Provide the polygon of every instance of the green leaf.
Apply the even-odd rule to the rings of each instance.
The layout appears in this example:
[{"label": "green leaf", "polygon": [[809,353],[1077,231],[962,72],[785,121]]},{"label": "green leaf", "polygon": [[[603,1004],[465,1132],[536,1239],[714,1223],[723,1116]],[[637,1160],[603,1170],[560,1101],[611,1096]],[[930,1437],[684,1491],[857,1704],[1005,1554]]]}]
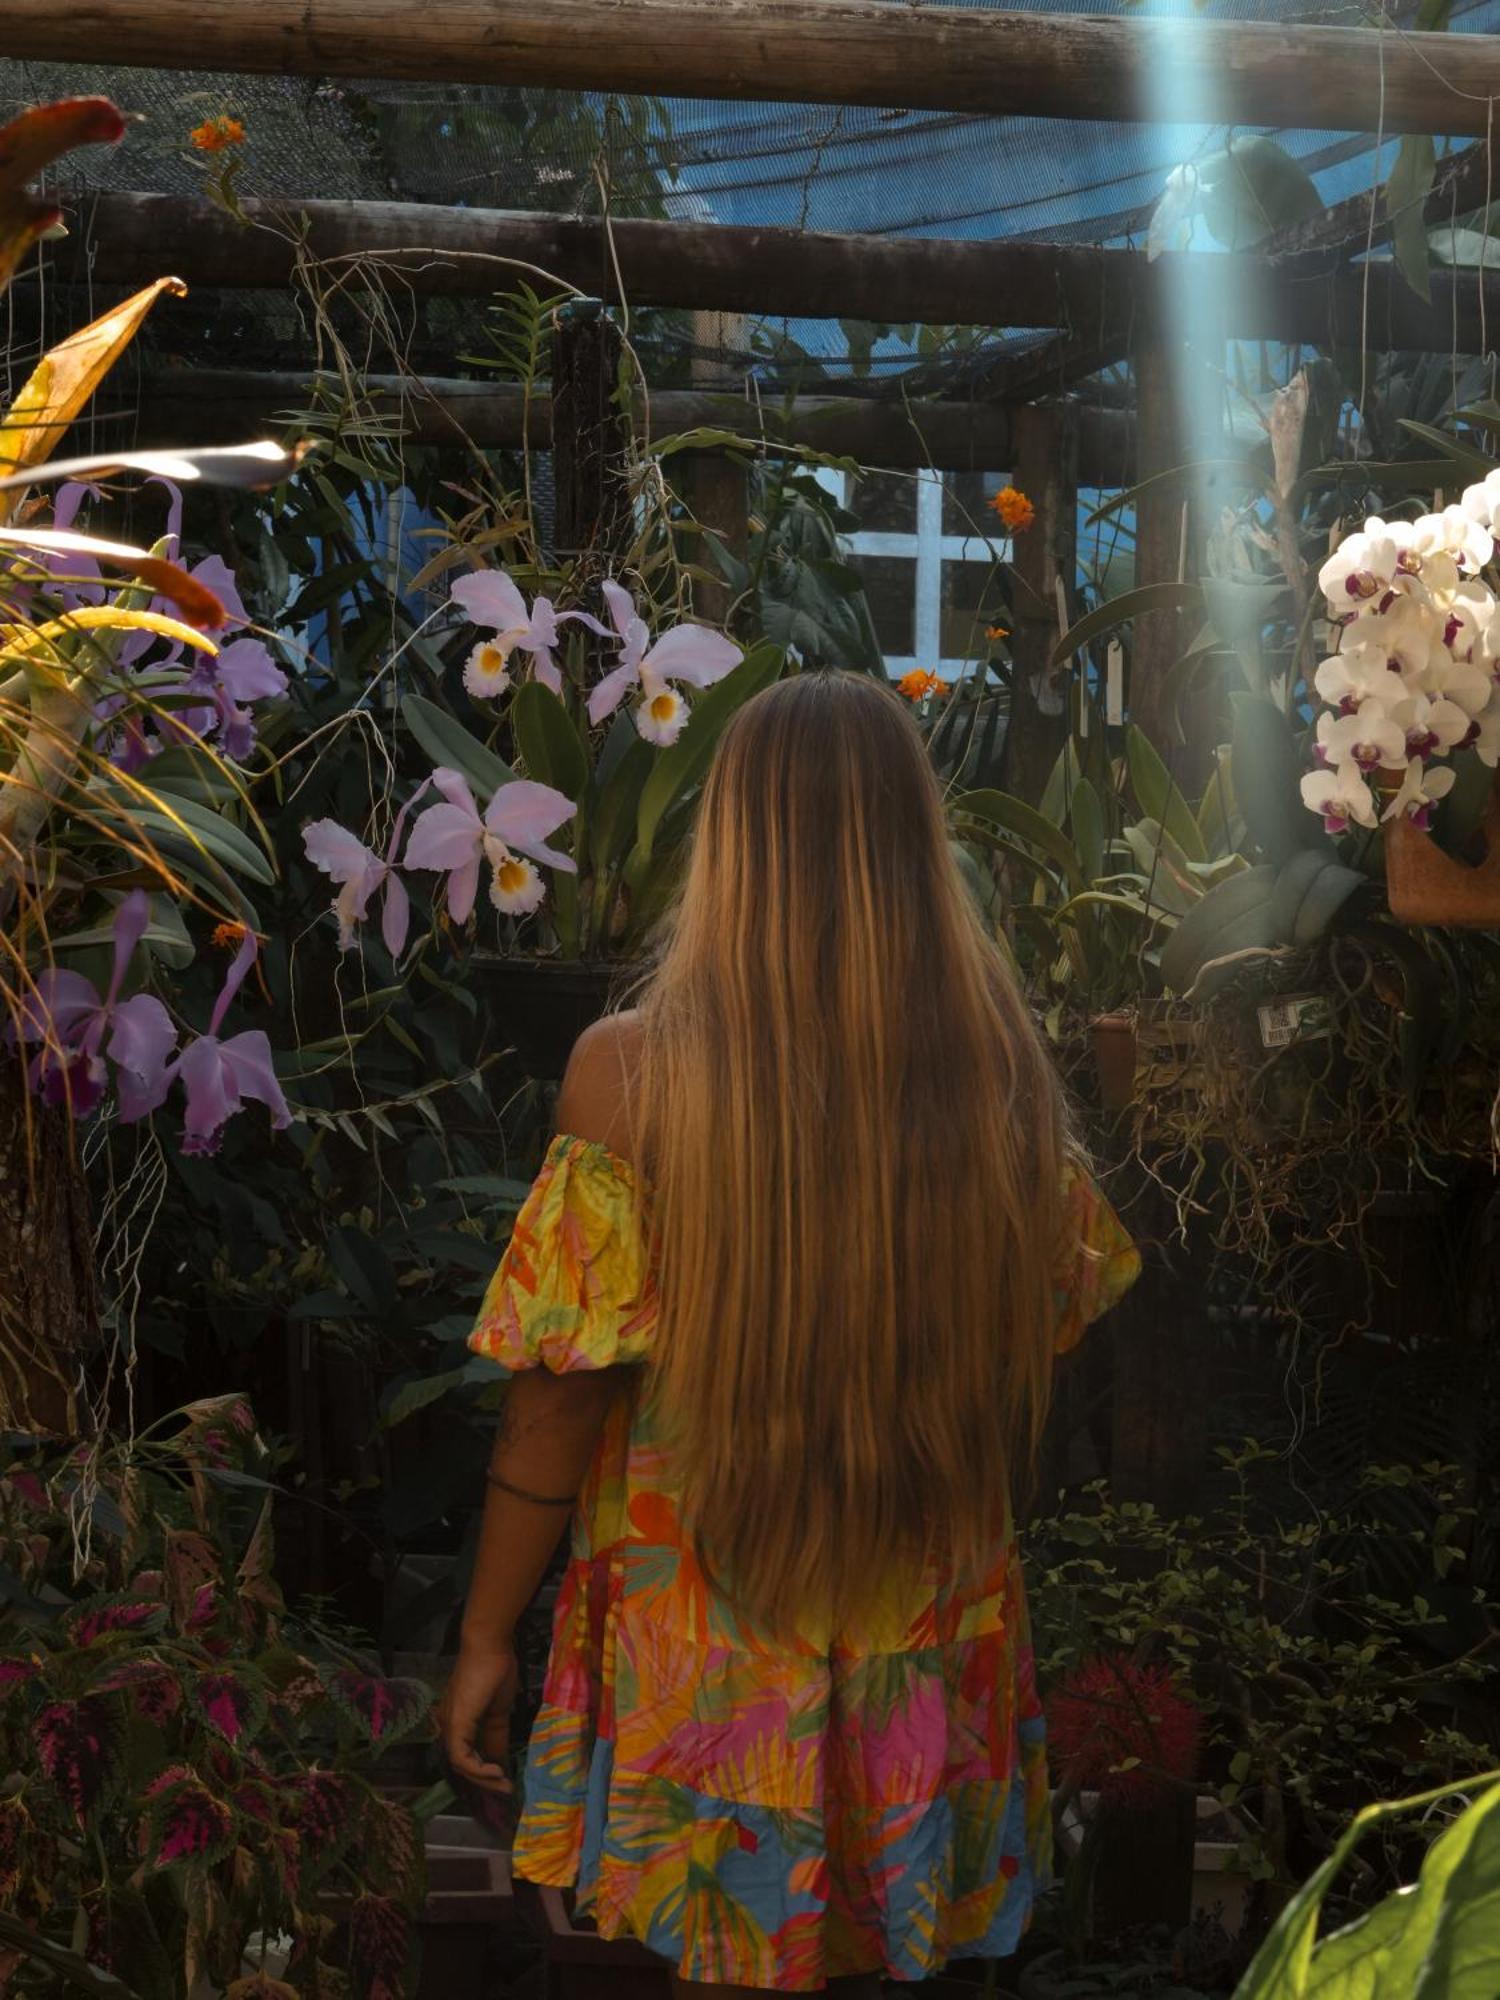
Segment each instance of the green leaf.
[{"label": "green leaf", "polygon": [[1427,1850],[1416,1886],[1397,1891],[1366,1916],[1314,1944],[1321,1902],[1363,1833],[1370,1827],[1453,1794],[1439,1790],[1414,1800],[1369,1806],[1357,1816],[1333,1852],[1287,1906],[1237,1989],[1234,2000],[1493,2000],[1500,1959],[1500,1773],[1475,1778],[1466,1789],[1476,1797]]},{"label": "green leaf", "polygon": [[1133,791],[1144,815],[1165,829],[1188,861],[1203,861],[1208,859],[1194,813],[1158,752],[1141,729],[1132,723],[1126,733],[1127,762]]},{"label": "green leaf", "polygon": [[210,810],[184,798],[171,800],[171,815],[131,802],[121,814],[162,847],[185,848],[234,873],[266,886],[275,883],[275,874],[263,851],[239,828]]},{"label": "green leaf", "polygon": [[591,856],[595,872],[606,873],[616,867],[624,856],[636,825],[641,793],[655,766],[655,752],[627,719],[625,725],[632,739],[605,781],[591,822]]},{"label": "green leaf", "polygon": [[1113,630],[1137,617],[1153,612],[1202,607],[1203,597],[1201,586],[1195,582],[1164,582],[1142,586],[1107,601],[1077,621],[1052,649],[1049,664],[1056,665],[1068,658],[1094,637]]},{"label": "green leaf", "polygon": [[417,1378],[398,1387],[387,1397],[382,1413],[384,1425],[390,1429],[453,1391],[475,1382],[501,1379],[501,1372],[496,1363],[483,1356],[474,1356],[457,1368]]},{"label": "green leaf", "polygon": [[1279,868],[1305,848],[1321,848],[1332,855],[1333,846],[1314,815],[1303,804],[1299,785],[1305,768],[1287,718],[1273,702],[1264,696],[1237,694],[1231,697],[1234,719],[1231,767],[1234,795],[1250,836],[1267,861]]},{"label": "green leaf", "polygon": [[1397,420],[1401,428],[1436,448],[1449,462],[1478,479],[1484,478],[1494,467],[1494,461],[1483,452],[1436,428],[1413,419],[1402,417]]},{"label": "green leaf", "polygon": [[510,768],[451,715],[423,697],[411,694],[403,698],[400,711],[410,732],[435,765],[456,768],[485,800],[514,775]]},{"label": "green leaf", "polygon": [[1270,490],[1264,473],[1251,459],[1205,459],[1166,469],[1121,492],[1112,495],[1089,513],[1083,525],[1092,526],[1136,504],[1144,497],[1159,493],[1169,493],[1180,486],[1192,489],[1200,479],[1222,474],[1241,479],[1246,486],[1264,494]]},{"label": "green leaf", "polygon": [[1436,152],[1431,136],[1412,134],[1403,138],[1386,189],[1385,208],[1392,221],[1392,240],[1395,262],[1412,290],[1424,301],[1430,301],[1430,249],[1422,208],[1434,182],[1436,168]]},{"label": "green leaf", "polygon": [[534,678],[519,686],[512,702],[510,719],[517,751],[529,777],[559,791],[576,804],[582,797],[589,778],[588,752],[575,723],[559,696]]},{"label": "green leaf", "polygon": [[1160,967],[1163,981],[1171,992],[1189,994],[1206,965],[1243,951],[1272,949],[1277,941],[1271,910],[1278,870],[1265,864],[1234,876],[1206,894],[1182,919],[1162,950]]},{"label": "green leaf", "polygon": [[999,790],[985,789],[964,794],[950,802],[950,813],[959,825],[966,818],[987,822],[1009,831],[1039,850],[1059,867],[1072,890],[1081,891],[1087,884],[1077,849],[1062,831],[1025,802]]},{"label": "green leaf", "polygon": [[764,643],[752,649],[730,674],[695,700],[686,728],[676,743],[662,751],[642,789],[636,820],[636,841],[630,864],[631,880],[641,880],[651,859],[658,830],[667,812],[702,780],[721,733],[739,707],[778,679],[785,664],[781,649]]},{"label": "green leaf", "polygon": [[1276,231],[1323,213],[1324,204],[1307,172],[1278,143],[1262,136],[1233,139],[1227,149],[1202,162],[1198,173],[1205,190],[1201,204],[1205,222],[1218,241],[1228,249],[1245,249]]},{"label": "green leaf", "polygon": [[1096,789],[1087,778],[1081,778],[1074,788],[1070,803],[1070,818],[1074,840],[1085,876],[1091,882],[1104,873],[1104,852],[1106,833],[1103,807]]}]

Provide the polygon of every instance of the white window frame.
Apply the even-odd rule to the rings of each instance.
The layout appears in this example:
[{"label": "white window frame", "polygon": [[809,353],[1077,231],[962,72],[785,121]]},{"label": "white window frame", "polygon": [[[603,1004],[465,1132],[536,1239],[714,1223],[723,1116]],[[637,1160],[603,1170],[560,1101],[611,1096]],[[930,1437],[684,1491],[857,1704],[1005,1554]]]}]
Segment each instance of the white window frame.
[{"label": "white window frame", "polygon": [[[916,472],[916,532],[859,531],[842,539],[850,556],[896,558],[914,563],[914,654],[885,656],[888,671],[894,678],[919,668],[955,676],[973,664],[971,659],[941,656],[943,564],[953,561],[1010,561],[1013,547],[1010,537],[972,537],[943,533],[944,473],[925,467]],[[848,504],[848,475],[833,468],[818,468],[815,477],[841,507]],[[1003,483],[1003,475],[987,475],[997,486]]]}]

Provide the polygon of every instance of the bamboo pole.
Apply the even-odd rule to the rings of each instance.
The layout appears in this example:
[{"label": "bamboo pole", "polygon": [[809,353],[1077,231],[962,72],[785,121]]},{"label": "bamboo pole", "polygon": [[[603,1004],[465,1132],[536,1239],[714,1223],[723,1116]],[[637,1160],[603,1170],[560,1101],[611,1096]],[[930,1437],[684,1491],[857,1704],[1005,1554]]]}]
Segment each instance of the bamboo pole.
[{"label": "bamboo pole", "polygon": [[220,0],[5,0],[5,54],[20,60],[77,60],[82,51],[107,50],[112,61],[136,67],[493,83],[730,100],[823,102],[1081,120],[1143,118],[1169,77],[1175,104],[1214,103],[1222,121],[1316,129],[1482,135],[1500,86],[1500,41],[1494,36],[1155,18],[1128,19],[854,0],[498,0],[260,0],[239,6]]},{"label": "bamboo pole", "polygon": [[[649,408],[650,439],[653,443],[699,431],[729,433],[750,448],[793,445],[887,469],[999,470],[1009,465],[1013,449],[1011,413],[999,405],[933,402],[905,407],[850,398],[806,397],[762,407],[736,395],[668,390],[652,395]],[[235,441],[265,427],[291,427],[315,404],[309,377],[296,374],[184,369],[149,378],[106,418],[100,441],[187,445]],[[456,380],[402,383],[395,378],[365,378],[369,421],[410,445],[470,445],[487,449],[519,448],[525,432],[532,447],[545,448],[551,441],[551,401],[540,395],[527,402],[518,386]],[[1079,413],[1081,475],[1090,486],[1116,486],[1129,482],[1132,463],[1132,423],[1120,412],[1084,409]]]},{"label": "bamboo pole", "polygon": [[893,323],[1065,328],[1082,352],[1111,351],[1122,337],[1169,329],[1185,284],[1234,302],[1232,334],[1329,347],[1362,345],[1436,352],[1485,352],[1500,321],[1500,276],[1433,270],[1430,304],[1418,298],[1391,264],[1339,269],[1335,253],[1281,263],[1250,255],[1186,254],[1149,263],[1140,251],[1082,245],[882,237],[653,221],[614,222],[612,255],[601,223],[560,217],[386,202],[245,203],[259,227],[246,229],[207,201],[132,192],[92,197],[72,217],[73,237],[50,248],[51,270],[59,279],[135,288],[170,266],[191,285],[261,288],[289,285],[300,254],[358,277],[361,259],[372,259],[412,293],[488,296],[519,276],[545,292],[549,281],[612,299],[618,267],[631,303],[730,313],[866,318]]}]

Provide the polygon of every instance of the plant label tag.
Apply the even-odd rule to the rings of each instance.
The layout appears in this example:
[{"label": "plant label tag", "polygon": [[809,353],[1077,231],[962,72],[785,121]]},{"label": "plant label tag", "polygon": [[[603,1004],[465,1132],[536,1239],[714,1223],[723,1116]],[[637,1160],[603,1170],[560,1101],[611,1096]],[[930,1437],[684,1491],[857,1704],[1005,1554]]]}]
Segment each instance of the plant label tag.
[{"label": "plant label tag", "polygon": [[1260,1005],[1257,1010],[1262,1046],[1268,1050],[1282,1049],[1296,1042],[1329,1037],[1333,1031],[1332,1012],[1325,995],[1303,995]]},{"label": "plant label tag", "polygon": [[1124,663],[1123,646],[1119,639],[1111,639],[1106,654],[1105,698],[1106,722],[1111,726],[1121,726],[1124,721]]}]

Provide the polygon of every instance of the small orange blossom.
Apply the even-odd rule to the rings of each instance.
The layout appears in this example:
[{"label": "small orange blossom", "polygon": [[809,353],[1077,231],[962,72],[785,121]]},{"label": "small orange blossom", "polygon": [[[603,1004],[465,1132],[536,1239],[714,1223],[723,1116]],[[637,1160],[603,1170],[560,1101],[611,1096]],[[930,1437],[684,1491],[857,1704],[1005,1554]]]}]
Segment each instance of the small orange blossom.
[{"label": "small orange blossom", "polygon": [[988,640],[994,642],[1002,641],[1009,637],[1009,628],[999,624],[987,626],[985,635]]},{"label": "small orange blossom", "polygon": [[947,692],[947,684],[937,672],[917,669],[904,675],[897,684],[897,691],[911,702],[917,703],[931,695]]},{"label": "small orange blossom", "polygon": [[199,151],[210,153],[220,152],[232,146],[243,143],[246,135],[243,123],[235,118],[222,114],[203,122],[190,133],[190,142]]},{"label": "small orange blossom", "polygon": [[243,944],[246,934],[246,927],[242,922],[224,921],[217,925],[211,935],[211,944],[216,948],[223,950],[236,950]]},{"label": "small orange blossom", "polygon": [[987,502],[1000,518],[1005,527],[1015,533],[1023,532],[1033,524],[1035,517],[1035,509],[1031,501],[1020,490],[1008,484],[999,491]]}]

